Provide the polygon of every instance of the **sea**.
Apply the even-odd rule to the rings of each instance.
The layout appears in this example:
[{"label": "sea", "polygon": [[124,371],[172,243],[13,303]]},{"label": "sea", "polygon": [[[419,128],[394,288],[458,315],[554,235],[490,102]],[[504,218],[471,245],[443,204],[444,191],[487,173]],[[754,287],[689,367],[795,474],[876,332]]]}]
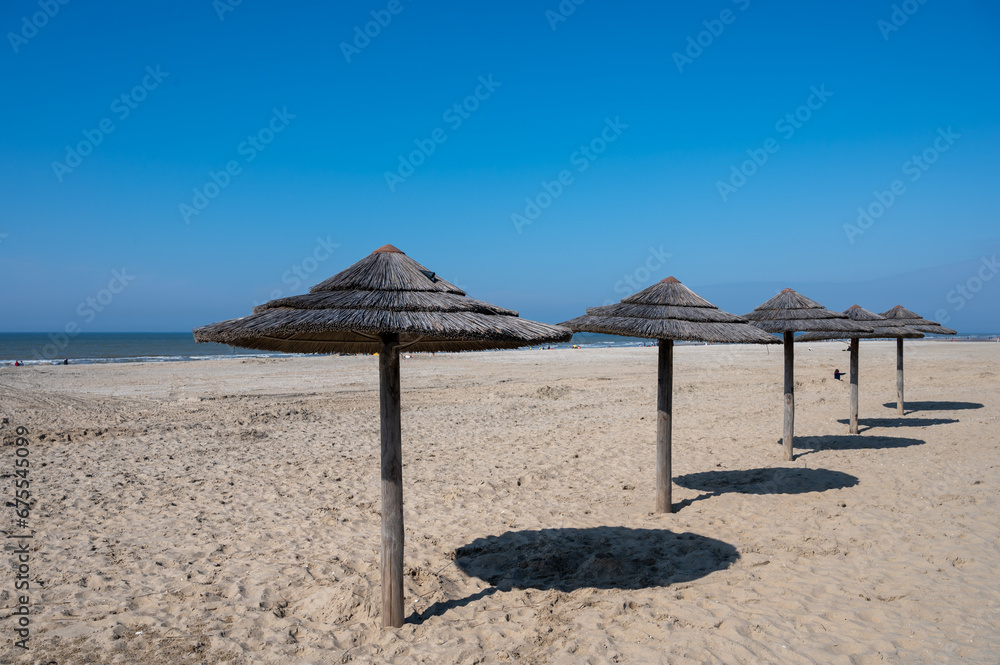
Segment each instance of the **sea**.
[{"label": "sea", "polygon": [[[143,362],[178,362],[225,358],[291,357],[296,354],[248,350],[214,343],[196,343],[190,332],[176,333],[79,333],[73,336],[57,333],[0,333],[0,365],[9,365],[17,361],[27,365],[56,365],[67,361],[71,364],[89,364]],[[655,340],[588,333],[577,333],[570,342],[548,345],[544,348],[594,348],[651,346],[656,344]],[[997,333],[971,333],[941,339],[976,341],[994,341],[1000,338]]]}]

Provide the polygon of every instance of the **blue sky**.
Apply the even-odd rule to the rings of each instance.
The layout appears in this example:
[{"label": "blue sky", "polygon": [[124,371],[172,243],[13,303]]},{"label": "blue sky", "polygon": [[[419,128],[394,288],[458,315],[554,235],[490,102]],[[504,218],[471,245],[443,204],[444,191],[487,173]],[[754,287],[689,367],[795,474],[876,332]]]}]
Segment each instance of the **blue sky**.
[{"label": "blue sky", "polygon": [[2,331],[56,331],[75,321],[83,331],[179,331],[248,313],[255,302],[302,292],[387,242],[463,287],[472,296],[519,310],[526,317],[557,323],[672,274],[726,311],[745,313],[787,285],[839,311],[855,303],[879,312],[899,303],[965,332],[1000,332],[1000,303],[997,159],[1000,154],[1000,7],[986,0],[806,3],[719,0],[701,3],[567,1],[446,3],[429,0],[305,2],[289,7],[252,0],[97,3],[13,0],[0,9],[0,70],[9,102],[0,109],[0,306]]}]

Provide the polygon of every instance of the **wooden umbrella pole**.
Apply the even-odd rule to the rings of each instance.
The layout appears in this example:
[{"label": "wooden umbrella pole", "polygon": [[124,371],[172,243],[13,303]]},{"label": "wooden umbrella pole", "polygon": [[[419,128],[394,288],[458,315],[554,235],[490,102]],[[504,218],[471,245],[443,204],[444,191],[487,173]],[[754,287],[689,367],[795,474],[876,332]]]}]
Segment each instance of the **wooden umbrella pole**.
[{"label": "wooden umbrella pole", "polygon": [[401,627],[403,623],[403,563],[404,541],[400,398],[399,335],[395,333],[381,334],[381,345],[379,359],[381,439],[381,484],[382,530],[381,555],[382,607],[383,627]]},{"label": "wooden umbrella pole", "polygon": [[784,418],[783,439],[785,459],[789,461],[794,460],[794,351],[793,332],[784,332]]},{"label": "wooden umbrella pole", "polygon": [[850,347],[850,434],[859,434],[858,418],[859,414],[859,338],[851,338]]},{"label": "wooden umbrella pole", "polygon": [[905,415],[904,410],[904,381],[903,362],[904,354],[903,349],[904,341],[901,337],[897,339],[897,354],[896,363],[897,369],[896,373],[897,377],[897,414],[901,416]]},{"label": "wooden umbrella pole", "polygon": [[672,370],[673,340],[659,339],[658,344],[657,420],[656,485],[656,513],[672,513],[672,462],[671,458],[672,436]]}]

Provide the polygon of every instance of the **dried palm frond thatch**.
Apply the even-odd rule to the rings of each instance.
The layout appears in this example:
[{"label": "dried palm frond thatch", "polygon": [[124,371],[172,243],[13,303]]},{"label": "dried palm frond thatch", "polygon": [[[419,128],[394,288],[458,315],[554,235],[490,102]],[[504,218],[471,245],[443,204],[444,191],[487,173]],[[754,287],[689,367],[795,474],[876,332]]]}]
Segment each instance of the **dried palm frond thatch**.
[{"label": "dried palm frond thatch", "polygon": [[841,332],[847,333],[862,332],[872,332],[871,328],[863,323],[855,323],[844,314],[828,310],[818,303],[787,287],[775,296],[744,316],[755,326],[772,333],[784,333],[806,331]]},{"label": "dried palm frond thatch", "polygon": [[794,458],[794,332],[807,331],[829,333],[840,333],[847,336],[873,332],[867,321],[853,321],[846,315],[828,310],[818,303],[790,289],[786,288],[745,316],[754,325],[769,332],[783,334],[784,342],[784,414],[783,441],[786,461]]},{"label": "dried palm frond thatch", "polygon": [[829,340],[850,338],[859,339],[923,338],[924,334],[896,320],[889,319],[856,305],[854,305],[843,312],[851,321],[859,321],[872,328],[873,332],[855,332],[847,334],[839,334],[828,332],[806,332],[795,339],[800,342]]},{"label": "dried palm frond thatch", "polygon": [[881,314],[883,317],[924,333],[944,335],[956,335],[957,331],[943,326],[937,322],[925,319],[917,314],[899,305]]},{"label": "dried palm frond thatch", "polygon": [[[858,306],[854,305],[843,313],[853,321],[860,321],[874,329],[872,333],[852,333],[848,336],[850,340],[850,391],[849,414],[849,433],[859,435],[859,339],[898,339],[897,346],[901,348],[903,338],[922,338],[924,334],[902,324],[899,320],[889,319]],[[808,332],[798,337],[798,341],[802,342],[835,339],[842,339],[845,335],[823,332]]]},{"label": "dried palm frond thatch", "polygon": [[674,277],[669,277],[615,304],[588,308],[585,315],[560,324],[576,332],[587,332],[676,341],[698,341],[720,343],[757,343],[764,344],[779,343],[776,338],[748,325],[746,319],[720,310],[714,305],[696,294]]},{"label": "dried palm frond thatch", "polygon": [[201,327],[194,331],[195,340],[256,349],[302,353],[379,353],[380,382],[382,531],[381,561],[383,626],[400,627],[403,622],[403,524],[399,352],[404,348],[414,351],[460,351],[508,348],[570,340],[570,330],[518,318],[517,312],[466,297],[464,292],[388,244],[311,289],[309,294],[278,299],[257,307],[249,316]]},{"label": "dried palm frond thatch", "polygon": [[379,353],[383,332],[400,335],[400,346],[412,351],[463,351],[508,348],[567,341],[571,334],[565,329],[519,318],[518,312],[466,297],[465,293],[390,245],[386,245],[355,264],[312,288],[308,294],[277,299],[256,307],[251,315],[198,328],[193,333],[198,342],[214,342],[246,348],[297,353]]},{"label": "dried palm frond thatch", "polygon": [[721,310],[683,285],[675,277],[669,277],[624,299],[619,303],[587,309],[585,315],[560,324],[576,332],[588,332],[657,339],[659,348],[657,409],[656,511],[672,513],[672,498],[671,445],[673,344],[674,340],[732,343],[753,343],[764,344],[779,343],[777,338],[749,325],[745,319]]}]

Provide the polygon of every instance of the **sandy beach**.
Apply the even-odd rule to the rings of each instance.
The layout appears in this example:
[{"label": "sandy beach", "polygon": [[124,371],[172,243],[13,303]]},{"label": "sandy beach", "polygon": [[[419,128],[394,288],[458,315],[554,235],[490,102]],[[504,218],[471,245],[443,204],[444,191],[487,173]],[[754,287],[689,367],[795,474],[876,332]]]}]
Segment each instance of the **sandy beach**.
[{"label": "sandy beach", "polygon": [[[30,650],[15,648],[11,613],[17,606],[9,543],[0,580],[0,661],[48,663],[743,663],[997,663],[1000,658],[1000,344],[919,340],[907,343],[907,416],[896,417],[894,343],[861,342],[861,435],[847,435],[848,381],[834,381],[833,369],[849,369],[845,343],[796,344],[796,460],[781,461],[781,347],[681,346],[675,350],[674,435],[675,515],[653,514],[656,348],[629,348],[416,355],[402,364],[406,626],[383,631],[379,613],[378,372],[374,357],[315,357],[0,369],[0,415],[10,420],[0,432],[10,445],[16,425],[28,428],[32,506]],[[13,496],[14,446],[5,445],[2,458],[5,498]]]}]

